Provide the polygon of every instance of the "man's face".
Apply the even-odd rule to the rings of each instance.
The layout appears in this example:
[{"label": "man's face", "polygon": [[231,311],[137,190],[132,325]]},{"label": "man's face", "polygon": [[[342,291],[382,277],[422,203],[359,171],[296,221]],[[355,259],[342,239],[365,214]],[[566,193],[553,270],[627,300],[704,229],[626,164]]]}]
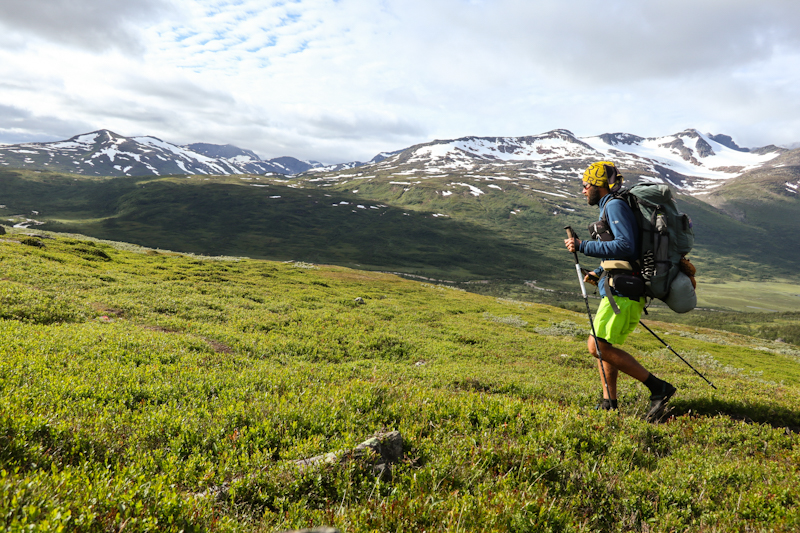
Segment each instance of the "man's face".
[{"label": "man's face", "polygon": [[587,201],[589,205],[593,206],[598,204],[602,198],[600,188],[589,184],[583,181],[583,188],[582,192]]}]

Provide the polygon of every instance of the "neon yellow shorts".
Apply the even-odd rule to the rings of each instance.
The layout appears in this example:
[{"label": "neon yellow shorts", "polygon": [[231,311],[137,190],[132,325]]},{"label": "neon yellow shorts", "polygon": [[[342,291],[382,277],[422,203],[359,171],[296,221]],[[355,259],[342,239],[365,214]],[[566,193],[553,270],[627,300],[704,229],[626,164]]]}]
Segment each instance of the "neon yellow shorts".
[{"label": "neon yellow shorts", "polygon": [[622,344],[628,336],[637,326],[646,303],[645,298],[641,298],[638,302],[619,296],[614,299],[621,313],[615,315],[607,297],[603,298],[597,311],[594,321],[594,326],[597,337],[605,340],[611,344]]}]

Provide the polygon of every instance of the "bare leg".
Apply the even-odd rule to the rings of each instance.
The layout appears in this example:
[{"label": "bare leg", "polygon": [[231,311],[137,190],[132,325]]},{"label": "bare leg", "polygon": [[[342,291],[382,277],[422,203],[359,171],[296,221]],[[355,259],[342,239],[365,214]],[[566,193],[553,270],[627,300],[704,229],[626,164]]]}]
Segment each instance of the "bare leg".
[{"label": "bare leg", "polygon": [[[607,387],[603,386],[603,397],[607,399],[617,399],[617,385],[618,369],[605,360],[602,362],[598,359],[598,371],[600,375],[601,384],[605,378],[607,381]],[[601,352],[605,358],[605,353],[601,346]]]},{"label": "bare leg", "polygon": [[[645,382],[650,374],[645,368],[628,353],[602,340],[598,339],[599,348],[602,356],[602,362],[605,366],[606,376],[608,380],[608,391],[605,391],[604,385],[604,397],[608,397],[612,399],[616,399],[616,386],[618,371],[621,371],[626,374],[641,382]],[[594,357],[598,357],[594,336],[589,335],[587,344],[589,351]],[[601,381],[602,379],[602,368],[599,367],[601,361],[598,361],[598,367],[601,373]]]}]

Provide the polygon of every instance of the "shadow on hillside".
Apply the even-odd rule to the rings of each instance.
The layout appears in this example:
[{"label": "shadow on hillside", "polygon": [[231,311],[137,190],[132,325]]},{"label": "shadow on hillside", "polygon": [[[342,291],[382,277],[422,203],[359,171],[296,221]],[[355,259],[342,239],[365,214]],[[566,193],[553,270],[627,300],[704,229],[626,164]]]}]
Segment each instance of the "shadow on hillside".
[{"label": "shadow on hillside", "polygon": [[778,405],[759,402],[741,401],[732,401],[713,398],[709,399],[677,400],[670,403],[672,409],[669,415],[676,416],[724,416],[736,421],[742,421],[746,423],[765,424],[777,429],[786,429],[793,432],[800,432],[800,411],[791,409]]},{"label": "shadow on hillside", "polygon": [[390,206],[342,192],[296,188],[270,183],[268,187],[256,188],[233,183],[194,180],[117,178],[108,180],[76,181],[73,176],[53,175],[45,184],[11,175],[14,183],[0,183],[0,193],[14,193],[16,203],[41,212],[51,220],[42,229],[60,232],[80,233],[99,238],[129,242],[155,248],[212,255],[229,255],[278,260],[299,260],[322,264],[337,264],[356,268],[401,270],[407,273],[461,280],[479,278],[544,279],[569,270],[569,258],[565,253],[549,257],[544,250],[556,249],[555,231],[526,227],[502,236],[496,228],[439,216],[432,212]]}]

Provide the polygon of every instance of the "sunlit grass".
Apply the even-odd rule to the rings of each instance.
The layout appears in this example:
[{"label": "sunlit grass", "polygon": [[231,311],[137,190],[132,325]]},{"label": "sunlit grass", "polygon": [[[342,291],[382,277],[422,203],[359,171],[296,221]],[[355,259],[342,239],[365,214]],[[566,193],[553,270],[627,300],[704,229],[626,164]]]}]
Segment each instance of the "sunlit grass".
[{"label": "sunlit grass", "polygon": [[[621,377],[619,414],[593,410],[601,392],[594,362],[586,353],[586,315],[548,306],[474,294],[433,283],[408,281],[392,275],[298,262],[269,262],[240,258],[211,259],[61,236],[26,244],[14,233],[0,239],[0,521],[8,530],[275,531],[327,524],[348,531],[793,531],[800,525],[797,430],[800,426],[800,354],[785,344],[686,325],[649,322],[651,327],[719,387],[715,392],[641,327],[626,344],[649,369],[679,386],[670,418],[657,426],[642,421],[649,397],[643,385]],[[400,430],[406,445],[404,460],[392,466],[392,479],[376,479],[367,460],[356,460],[302,471],[291,461],[352,447],[385,428]]]}]

